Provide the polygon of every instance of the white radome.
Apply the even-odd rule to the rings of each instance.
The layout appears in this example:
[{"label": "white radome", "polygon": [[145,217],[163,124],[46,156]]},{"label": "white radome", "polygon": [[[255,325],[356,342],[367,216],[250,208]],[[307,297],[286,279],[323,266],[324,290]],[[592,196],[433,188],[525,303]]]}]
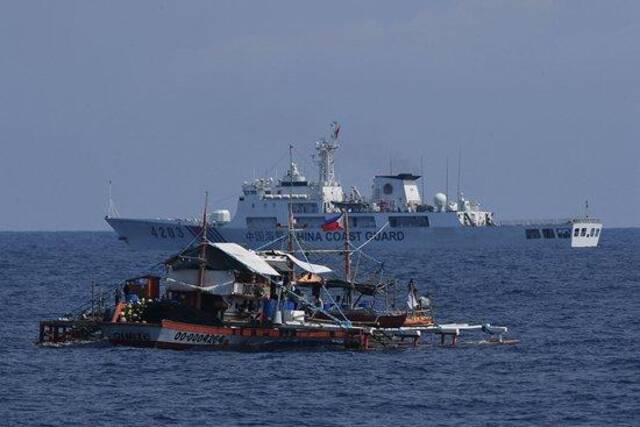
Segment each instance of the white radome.
[{"label": "white radome", "polygon": [[443,193],[436,193],[433,200],[434,200],[434,204],[439,208],[443,208],[446,206],[447,200],[447,196]]},{"label": "white radome", "polygon": [[231,215],[229,210],[223,209],[218,209],[220,210],[214,210],[211,214],[209,219],[217,223],[227,223],[231,221]]}]

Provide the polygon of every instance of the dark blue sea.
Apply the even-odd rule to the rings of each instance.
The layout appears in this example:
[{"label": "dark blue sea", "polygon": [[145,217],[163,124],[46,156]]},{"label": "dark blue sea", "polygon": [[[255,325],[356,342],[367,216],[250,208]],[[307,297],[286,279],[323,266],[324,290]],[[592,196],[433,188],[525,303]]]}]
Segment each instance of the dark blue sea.
[{"label": "dark blue sea", "polygon": [[478,344],[479,336],[466,335],[469,342],[447,349],[428,342],[417,349],[365,352],[337,351],[216,352],[119,348],[95,346],[36,347],[38,320],[56,317],[84,304],[89,298],[91,281],[108,284],[147,270],[163,256],[153,252],[133,252],[111,233],[0,233],[0,425],[152,426],[157,425],[307,425],[311,426],[372,425],[640,425],[640,229],[605,230],[598,249],[458,250],[417,253],[380,254],[388,271],[395,271],[402,284],[414,277],[422,291],[429,291],[435,302],[438,321],[489,322],[510,327],[510,337],[521,340],[517,346],[493,346]]}]

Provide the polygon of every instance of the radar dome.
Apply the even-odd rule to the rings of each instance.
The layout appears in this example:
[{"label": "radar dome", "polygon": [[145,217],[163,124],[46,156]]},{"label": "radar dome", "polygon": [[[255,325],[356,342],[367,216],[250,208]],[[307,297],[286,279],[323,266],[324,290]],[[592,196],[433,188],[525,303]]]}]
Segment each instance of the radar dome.
[{"label": "radar dome", "polygon": [[209,220],[215,223],[226,223],[230,222],[231,218],[230,211],[225,209],[221,210],[214,210],[209,216]]},{"label": "radar dome", "polygon": [[436,193],[434,197],[434,205],[439,208],[442,209],[446,206],[447,201],[447,197],[445,194],[441,193]]}]

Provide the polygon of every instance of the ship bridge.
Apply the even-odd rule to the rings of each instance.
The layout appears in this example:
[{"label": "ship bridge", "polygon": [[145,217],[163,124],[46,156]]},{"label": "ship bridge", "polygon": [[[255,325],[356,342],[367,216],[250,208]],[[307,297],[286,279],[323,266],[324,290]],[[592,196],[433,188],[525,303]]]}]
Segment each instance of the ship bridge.
[{"label": "ship bridge", "polygon": [[340,126],[334,121],[331,130],[331,136],[327,138],[320,138],[315,144],[316,152],[313,157],[319,172],[317,181],[310,181],[305,177],[296,163],[291,161],[288,169],[282,177],[276,181],[272,178],[259,178],[243,184],[242,189],[243,193],[238,202],[237,216],[241,218],[262,216],[271,218],[275,216],[279,222],[288,215],[288,207],[291,202],[291,212],[308,214],[334,212],[338,209],[333,204],[344,201],[344,191],[336,178],[334,154],[339,147],[338,137]]},{"label": "ship bridge", "polygon": [[422,204],[420,193],[418,189],[417,182],[420,176],[407,173],[403,173],[395,175],[379,175],[374,177],[372,196],[372,203],[382,211],[417,211],[419,206]]}]

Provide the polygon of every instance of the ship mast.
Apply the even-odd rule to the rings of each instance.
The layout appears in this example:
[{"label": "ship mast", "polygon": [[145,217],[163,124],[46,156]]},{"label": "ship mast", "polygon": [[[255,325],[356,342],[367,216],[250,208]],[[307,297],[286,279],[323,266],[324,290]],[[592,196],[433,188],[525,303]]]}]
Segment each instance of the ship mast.
[{"label": "ship mast", "polygon": [[329,193],[333,194],[335,190],[339,185],[336,178],[335,169],[334,153],[340,146],[339,142],[340,126],[336,121],[331,123],[331,133],[329,139],[323,137],[315,142],[315,148],[316,152],[313,157],[318,167],[319,174],[318,181],[318,191],[323,203],[321,208],[323,212],[329,212],[330,204],[325,198],[327,187],[329,188]]},{"label": "ship mast", "polygon": [[338,137],[341,129],[339,124],[335,121],[331,123],[331,133],[329,141],[323,137],[316,142],[315,147],[317,154],[317,162],[319,170],[319,182],[320,186],[336,186],[334,153],[339,147]]}]

